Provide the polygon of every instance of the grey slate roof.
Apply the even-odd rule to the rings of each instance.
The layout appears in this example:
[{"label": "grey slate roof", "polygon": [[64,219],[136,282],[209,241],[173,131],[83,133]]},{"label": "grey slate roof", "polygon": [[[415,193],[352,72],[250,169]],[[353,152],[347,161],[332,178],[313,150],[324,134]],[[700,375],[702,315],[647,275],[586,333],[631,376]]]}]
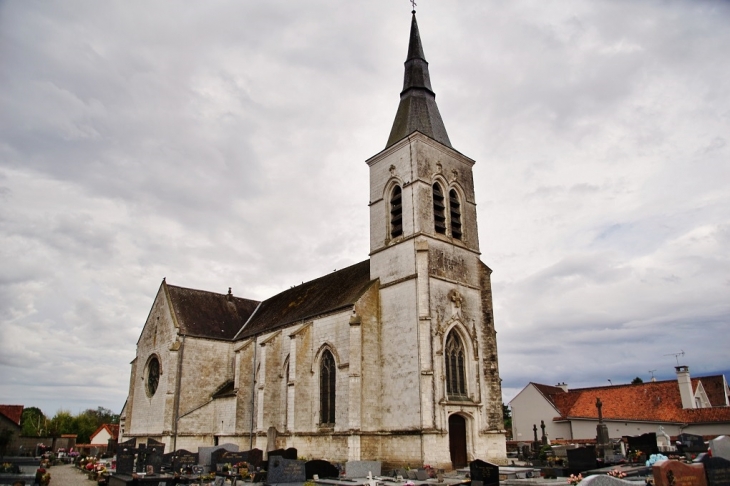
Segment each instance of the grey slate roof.
[{"label": "grey slate roof", "polygon": [[412,20],[407,60],[405,64],[404,84],[400,97],[400,102],[387,144],[386,148],[417,131],[451,148],[451,144],[435,100],[435,94],[432,89],[427,65],[414,12]]},{"label": "grey slate roof", "polygon": [[351,266],[297,286],[285,291],[262,302],[238,338],[245,338],[265,332],[269,332],[293,323],[300,322],[338,310],[346,308],[353,305],[374,282],[370,278],[370,259],[364,261]]},{"label": "grey slate roof", "polygon": [[165,283],[167,293],[180,328],[180,333],[191,336],[228,340],[232,339],[251,315],[258,305],[257,301],[216,293],[174,286]]}]

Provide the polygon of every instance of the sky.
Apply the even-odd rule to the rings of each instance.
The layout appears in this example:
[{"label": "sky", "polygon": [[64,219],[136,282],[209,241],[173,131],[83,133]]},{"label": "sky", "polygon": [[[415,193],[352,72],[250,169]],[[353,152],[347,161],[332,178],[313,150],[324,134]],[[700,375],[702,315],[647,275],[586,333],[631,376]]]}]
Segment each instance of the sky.
[{"label": "sky", "polygon": [[[137,340],[163,277],[171,284],[259,300],[369,257],[368,158],[384,149],[399,101],[411,19],[408,0],[210,1],[63,1],[7,0],[0,3],[0,403],[40,407],[48,416],[63,408],[74,413],[101,406],[120,412],[126,397]],[[503,398],[507,402],[530,381],[579,387],[627,383],[635,377],[673,379],[676,364],[689,365],[692,376],[730,371],[730,190],[730,61],[730,2],[695,0],[496,1],[452,2],[418,0],[417,17],[439,109],[454,148],[473,159],[482,259],[491,268]]]}]

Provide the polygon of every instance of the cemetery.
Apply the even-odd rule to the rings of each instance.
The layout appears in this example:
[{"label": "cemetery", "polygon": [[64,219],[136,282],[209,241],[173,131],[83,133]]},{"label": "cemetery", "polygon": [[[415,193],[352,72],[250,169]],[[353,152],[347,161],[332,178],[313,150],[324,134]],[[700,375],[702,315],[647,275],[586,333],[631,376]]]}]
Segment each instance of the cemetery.
[{"label": "cemetery", "polygon": [[[446,471],[425,465],[407,465],[386,471],[381,461],[351,461],[335,463],[319,459],[303,459],[296,448],[276,449],[265,452],[259,449],[242,451],[234,444],[200,447],[195,452],[183,449],[165,453],[165,443],[150,440],[138,445],[135,438],[118,444],[115,455],[106,458],[78,455],[72,457],[75,470],[91,485],[125,486],[140,485],[169,486],[184,484],[203,486],[281,485],[302,486],[417,486],[434,485],[513,486],[546,485],[617,486],[730,486],[730,436],[720,436],[705,442],[701,436],[683,434],[673,438],[672,450],[658,451],[665,438],[656,434],[646,434],[604,444],[579,445],[549,444],[544,434],[541,438],[525,445],[510,466],[497,465],[478,459],[470,461],[467,467]],[[0,469],[0,486],[12,486],[19,480],[27,484],[51,484],[52,466],[64,463],[51,452],[39,457],[6,457]]]}]

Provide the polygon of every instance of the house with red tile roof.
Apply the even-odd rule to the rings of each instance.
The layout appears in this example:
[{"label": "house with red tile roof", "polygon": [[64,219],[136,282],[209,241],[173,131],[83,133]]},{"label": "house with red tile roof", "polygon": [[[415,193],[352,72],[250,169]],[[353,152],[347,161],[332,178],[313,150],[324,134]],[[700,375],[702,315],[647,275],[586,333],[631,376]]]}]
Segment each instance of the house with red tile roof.
[{"label": "house with red tile roof", "polygon": [[644,383],[571,389],[565,384],[553,386],[530,382],[510,403],[512,411],[513,436],[515,440],[528,442],[534,440],[534,427],[537,426],[538,440],[542,435],[541,425],[543,421],[548,439],[578,440],[595,438],[598,421],[597,399],[601,401],[603,422],[607,425],[610,437],[634,436],[650,432],[659,433],[661,427],[670,437],[685,433],[701,435],[730,435],[730,390],[724,374],[690,378],[688,366],[676,366],[677,379]]},{"label": "house with red tile roof", "polygon": [[0,405],[0,414],[3,419],[20,427],[22,414],[24,407],[23,405]]},{"label": "house with red tile roof", "polygon": [[107,446],[110,439],[115,441],[118,439],[119,431],[119,424],[102,424],[95,432],[91,434],[89,442],[91,446],[101,446],[99,445]]}]

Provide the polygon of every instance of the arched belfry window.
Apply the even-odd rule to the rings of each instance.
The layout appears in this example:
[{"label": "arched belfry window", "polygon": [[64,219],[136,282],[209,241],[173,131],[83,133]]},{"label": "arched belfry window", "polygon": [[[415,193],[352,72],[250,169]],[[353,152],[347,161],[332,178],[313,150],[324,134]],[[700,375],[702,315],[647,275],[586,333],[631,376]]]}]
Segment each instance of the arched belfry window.
[{"label": "arched belfry window", "polygon": [[392,191],[390,202],[390,234],[391,238],[395,238],[403,234],[402,219],[402,191],[400,186],[395,186]]},{"label": "arched belfry window", "polygon": [[445,203],[444,194],[440,184],[435,182],[432,187],[433,199],[434,229],[438,234],[446,234],[446,226]]},{"label": "arched belfry window", "polygon": [[320,423],[323,425],[333,425],[335,421],[336,375],[336,367],[334,358],[332,354],[329,350],[325,350],[322,356],[320,368]]},{"label": "arched belfry window", "polygon": [[456,239],[462,239],[461,209],[461,206],[458,194],[455,189],[451,189],[449,193],[449,199],[451,226],[451,236]]},{"label": "arched belfry window", "polygon": [[447,396],[457,398],[467,396],[465,365],[466,356],[463,344],[457,333],[453,331],[447,336],[445,351],[447,390]]}]

